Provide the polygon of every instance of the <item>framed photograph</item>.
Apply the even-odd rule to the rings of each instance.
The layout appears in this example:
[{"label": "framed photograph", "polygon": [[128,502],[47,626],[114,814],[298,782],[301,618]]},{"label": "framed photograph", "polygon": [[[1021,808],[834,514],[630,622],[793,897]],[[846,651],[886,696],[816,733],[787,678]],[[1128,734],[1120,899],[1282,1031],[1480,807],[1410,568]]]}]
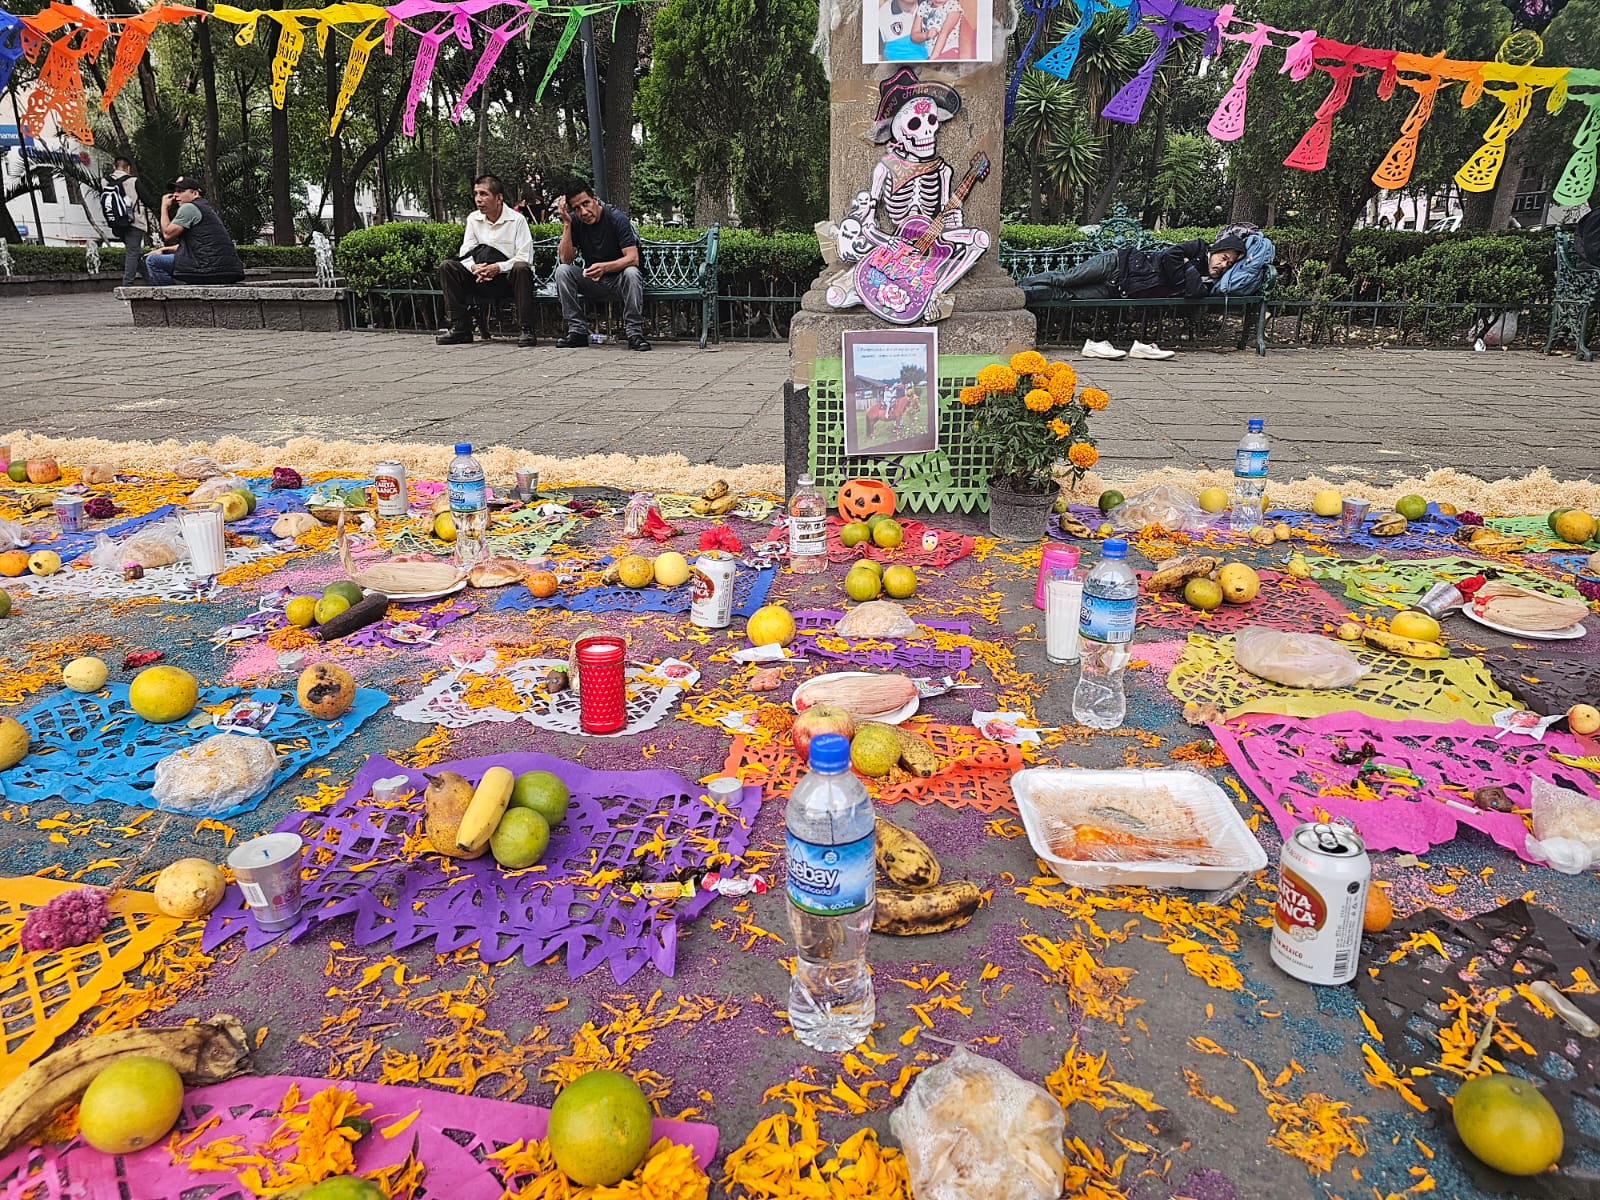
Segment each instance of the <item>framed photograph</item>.
[{"label": "framed photograph", "polygon": [[937,448],[939,424],[937,389],[937,331],[933,328],[844,332],[842,353],[845,408],[845,454],[850,456],[928,453]]},{"label": "framed photograph", "polygon": [[993,55],[994,0],[863,0],[863,63],[991,62]]}]

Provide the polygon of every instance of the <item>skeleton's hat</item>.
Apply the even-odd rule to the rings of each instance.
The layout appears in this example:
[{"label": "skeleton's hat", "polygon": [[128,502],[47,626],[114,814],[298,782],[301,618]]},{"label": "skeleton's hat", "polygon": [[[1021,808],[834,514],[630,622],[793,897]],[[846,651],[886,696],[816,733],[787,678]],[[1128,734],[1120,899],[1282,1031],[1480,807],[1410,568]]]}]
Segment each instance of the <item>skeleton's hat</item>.
[{"label": "skeleton's hat", "polygon": [[880,101],[872,134],[873,141],[881,145],[891,140],[891,125],[900,108],[916,98],[929,98],[936,104],[940,122],[951,119],[961,111],[961,99],[955,89],[947,84],[919,80],[914,70],[908,67],[903,67],[879,83]]}]

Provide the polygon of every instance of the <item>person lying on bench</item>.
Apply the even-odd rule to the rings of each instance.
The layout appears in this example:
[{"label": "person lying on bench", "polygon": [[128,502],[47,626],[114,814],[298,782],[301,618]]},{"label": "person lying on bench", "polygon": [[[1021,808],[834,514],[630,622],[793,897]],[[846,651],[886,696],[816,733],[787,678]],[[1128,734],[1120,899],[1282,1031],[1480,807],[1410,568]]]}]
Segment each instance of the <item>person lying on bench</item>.
[{"label": "person lying on bench", "polygon": [[[1210,247],[1201,238],[1150,251],[1127,246],[1099,253],[1065,272],[1038,272],[1018,282],[1030,301],[1134,299],[1174,297],[1199,298],[1208,295],[1218,279],[1245,254],[1245,243],[1235,235],[1227,234]],[[1129,353],[1113,348],[1108,342],[1086,341],[1083,353],[1089,357],[1166,359],[1175,353],[1136,341]]]},{"label": "person lying on bench", "polygon": [[[536,346],[535,321],[535,282],[532,270],[532,239],[526,218],[504,202],[502,181],[487,173],[474,181],[474,212],[468,216],[459,254],[440,263],[439,279],[451,328],[435,340],[442,345],[469,344],[473,341],[472,308],[511,297],[515,300],[520,328],[518,347]],[[488,340],[487,320],[483,321],[484,339]]]},{"label": "person lying on bench", "polygon": [[202,198],[202,188],[199,182],[189,177],[179,177],[162,200],[158,227],[165,244],[144,258],[151,286],[237,284],[245,278],[244,266],[228,230],[213,207]]},{"label": "person lying on bench", "polygon": [[[622,304],[625,331],[630,349],[648,352],[652,347],[644,335],[643,307],[644,287],[638,235],[626,214],[597,200],[589,184],[580,182],[569,185],[556,205],[556,214],[563,226],[554,281],[568,332],[555,343],[561,348],[585,348],[591,343],[584,308],[585,297],[603,302],[617,301]],[[584,264],[581,268],[575,261],[581,252]]]}]

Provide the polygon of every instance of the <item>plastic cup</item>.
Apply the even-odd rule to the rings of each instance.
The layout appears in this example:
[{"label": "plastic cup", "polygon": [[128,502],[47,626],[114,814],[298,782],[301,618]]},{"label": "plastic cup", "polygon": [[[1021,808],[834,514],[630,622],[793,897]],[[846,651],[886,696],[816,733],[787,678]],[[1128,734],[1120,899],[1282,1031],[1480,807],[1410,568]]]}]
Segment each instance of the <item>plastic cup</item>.
[{"label": "plastic cup", "polygon": [[304,844],[300,836],[289,833],[273,833],[254,838],[235,848],[227,859],[255,922],[262,930],[277,932],[288,928],[296,922],[302,902],[302,883],[301,872]]},{"label": "plastic cup", "polygon": [[1341,508],[1341,527],[1343,536],[1349,538],[1360,532],[1371,506],[1370,502],[1358,500],[1344,499]]},{"label": "plastic cup", "polygon": [[81,532],[83,528],[85,501],[81,496],[58,496],[53,502],[54,514],[62,533],[67,534]]},{"label": "plastic cup", "polygon": [[515,488],[518,498],[525,502],[533,499],[538,492],[540,476],[538,471],[531,471],[517,470],[515,474],[516,478],[516,484]]},{"label": "plastic cup", "polygon": [[1046,587],[1055,571],[1070,571],[1078,565],[1079,551],[1074,547],[1053,544],[1043,547],[1037,575],[1034,606],[1042,610],[1046,608]]},{"label": "plastic cup", "polygon": [[179,511],[178,517],[185,543],[188,549],[194,574],[200,578],[210,578],[222,573],[225,567],[225,546],[223,536],[223,511],[221,505],[205,503],[188,507]]}]

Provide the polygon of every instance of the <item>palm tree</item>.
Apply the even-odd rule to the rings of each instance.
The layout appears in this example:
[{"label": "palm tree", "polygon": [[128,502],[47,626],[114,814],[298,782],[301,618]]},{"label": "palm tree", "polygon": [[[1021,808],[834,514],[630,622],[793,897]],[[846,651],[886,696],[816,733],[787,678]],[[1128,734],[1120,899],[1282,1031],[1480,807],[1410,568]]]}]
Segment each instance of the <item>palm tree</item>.
[{"label": "palm tree", "polygon": [[[1097,16],[1080,41],[1080,50],[1072,75],[1087,113],[1092,114],[1099,137],[1111,148],[1108,168],[1097,196],[1084,187],[1080,218],[1086,222],[1099,219],[1107,206],[1123,171],[1128,131],[1101,118],[1099,114],[1112,95],[1135,75],[1154,45],[1153,34],[1141,27],[1127,32],[1127,18],[1120,9]],[[1052,32],[1058,37],[1074,26],[1078,18],[1063,7]]]},{"label": "palm tree", "polygon": [[1055,215],[1058,220],[1072,204],[1075,195],[1088,189],[1102,160],[1103,139],[1079,121],[1056,128],[1049,140],[1044,156],[1044,165],[1047,176],[1059,199],[1055,209]]},{"label": "palm tree", "polygon": [[1010,130],[1019,143],[1029,167],[1029,210],[1031,223],[1038,225],[1042,220],[1042,188],[1046,162],[1053,141],[1061,131],[1076,124],[1080,111],[1080,102],[1073,86],[1056,76],[1031,69],[1024,74],[1018,94]]}]

